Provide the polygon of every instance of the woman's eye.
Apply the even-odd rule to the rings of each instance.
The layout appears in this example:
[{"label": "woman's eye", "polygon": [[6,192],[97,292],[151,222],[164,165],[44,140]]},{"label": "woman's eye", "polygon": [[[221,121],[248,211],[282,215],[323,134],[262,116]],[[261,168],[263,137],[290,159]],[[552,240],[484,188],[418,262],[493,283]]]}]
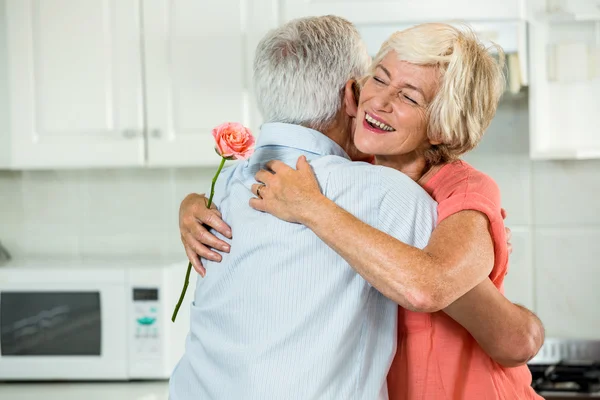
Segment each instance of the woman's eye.
[{"label": "woman's eye", "polygon": [[383,84],[386,82],[382,81],[384,80],[376,76],[374,76],[374,80],[379,83]]},{"label": "woman's eye", "polygon": [[407,95],[403,95],[406,99],[413,103],[413,104],[418,105],[418,103],[414,100],[408,96]]}]

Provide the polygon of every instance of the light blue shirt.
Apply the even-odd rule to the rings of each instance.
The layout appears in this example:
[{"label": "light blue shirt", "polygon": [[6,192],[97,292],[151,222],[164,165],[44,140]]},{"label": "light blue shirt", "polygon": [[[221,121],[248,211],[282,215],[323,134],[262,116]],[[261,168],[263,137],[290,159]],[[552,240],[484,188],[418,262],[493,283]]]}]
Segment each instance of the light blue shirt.
[{"label": "light blue shirt", "polygon": [[218,179],[215,191],[215,202],[232,229],[231,253],[224,254],[221,264],[203,260],[207,270],[206,277],[198,279],[191,311],[191,325],[184,355],[174,370],[170,383],[170,400],[270,400],[352,399],[361,400],[387,398],[386,376],[396,348],[397,305],[383,296],[359,275],[339,256],[306,227],[282,221],[270,215],[253,210],[248,204],[255,173],[269,160],[279,159],[294,167],[299,156],[306,155],[325,195],[366,223],[407,243],[423,249],[436,223],[436,204],[422,188],[404,174],[386,167],[351,162],[341,147],[319,132],[296,125],[273,123],[263,125],[254,154],[250,159],[224,170]]}]

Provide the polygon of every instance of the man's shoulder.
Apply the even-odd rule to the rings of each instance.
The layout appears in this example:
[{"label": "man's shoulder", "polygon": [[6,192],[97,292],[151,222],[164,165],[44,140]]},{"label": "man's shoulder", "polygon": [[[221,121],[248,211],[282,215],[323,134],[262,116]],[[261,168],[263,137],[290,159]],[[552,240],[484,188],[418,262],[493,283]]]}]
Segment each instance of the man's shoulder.
[{"label": "man's shoulder", "polygon": [[[425,190],[413,180],[405,174],[395,169],[383,166],[374,165],[364,162],[352,162],[346,159],[334,156],[327,156],[332,158],[328,160],[323,160],[328,167],[329,180],[340,180],[351,179],[354,187],[362,189],[366,187],[376,188],[379,193],[385,194],[391,192],[398,191],[411,192],[420,197],[431,199]],[[339,158],[339,161],[333,158]]]},{"label": "man's shoulder", "polygon": [[346,158],[334,155],[328,155],[317,158],[311,161],[311,166],[316,170],[322,173],[326,173],[332,176],[340,177],[349,175],[364,176],[370,176],[377,175],[377,171],[382,167],[364,162],[352,161]]}]

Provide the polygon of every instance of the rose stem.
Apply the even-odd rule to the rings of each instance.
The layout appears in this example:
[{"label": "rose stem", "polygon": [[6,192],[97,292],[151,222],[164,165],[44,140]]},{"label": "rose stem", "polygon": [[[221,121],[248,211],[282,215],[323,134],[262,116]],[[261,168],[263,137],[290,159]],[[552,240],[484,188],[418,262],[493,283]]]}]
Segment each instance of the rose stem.
[{"label": "rose stem", "polygon": [[[175,322],[177,314],[185,296],[186,291],[189,284],[189,278],[191,271],[192,265],[189,261],[185,277],[184,285],[177,304],[172,315],[172,322]],[[227,158],[223,157],[222,158],[220,165],[212,181],[211,188],[211,192],[207,206],[209,208],[210,208],[214,194],[214,188],[219,175]]]}]

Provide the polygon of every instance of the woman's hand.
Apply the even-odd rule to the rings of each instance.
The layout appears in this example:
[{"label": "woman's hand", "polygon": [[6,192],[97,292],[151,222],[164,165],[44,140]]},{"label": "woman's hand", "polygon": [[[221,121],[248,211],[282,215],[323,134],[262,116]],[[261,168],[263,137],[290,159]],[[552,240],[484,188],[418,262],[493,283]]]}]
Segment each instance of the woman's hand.
[{"label": "woman's hand", "polygon": [[208,229],[212,228],[226,237],[231,238],[232,234],[229,226],[223,222],[221,214],[213,203],[210,209],[207,208],[208,199],[202,194],[198,194],[192,193],[185,197],[180,206],[179,215],[179,224],[182,242],[186,253],[195,270],[204,278],[206,271],[200,259],[202,257],[213,261],[220,262],[223,257],[210,249],[216,249],[228,253],[230,248],[228,244],[214,236]]},{"label": "woman's hand", "polygon": [[506,227],[505,228],[506,236],[508,253],[509,255],[512,254],[513,249],[511,241],[512,235],[510,228]]},{"label": "woman's hand", "polygon": [[252,198],[249,203],[252,208],[271,214],[282,220],[295,223],[303,223],[314,206],[316,201],[323,198],[316,178],[305,156],[300,156],[295,170],[279,160],[271,160],[266,166],[271,171],[261,170],[255,175],[256,180],[261,183],[252,185],[251,191],[258,198]]},{"label": "woman's hand", "polygon": [[[511,230],[507,227],[505,227],[506,239],[507,243],[508,255],[512,254],[513,249],[511,241],[512,235],[512,234]],[[506,219],[507,215],[506,210],[502,208],[501,211],[501,215],[504,221]]]}]

